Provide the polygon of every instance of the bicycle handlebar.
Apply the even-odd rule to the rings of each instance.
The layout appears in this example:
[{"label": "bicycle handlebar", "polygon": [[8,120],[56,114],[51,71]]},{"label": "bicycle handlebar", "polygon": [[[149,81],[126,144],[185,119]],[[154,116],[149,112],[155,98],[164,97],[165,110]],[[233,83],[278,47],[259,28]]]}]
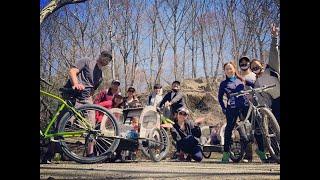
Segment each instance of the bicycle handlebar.
[{"label": "bicycle handlebar", "polygon": [[273,85],[265,85],[261,87],[248,90],[242,91],[236,93],[232,93],[231,92],[230,97],[236,96],[236,97],[245,95],[249,94],[253,94],[261,92],[263,92],[276,86],[276,84],[271,84]]}]

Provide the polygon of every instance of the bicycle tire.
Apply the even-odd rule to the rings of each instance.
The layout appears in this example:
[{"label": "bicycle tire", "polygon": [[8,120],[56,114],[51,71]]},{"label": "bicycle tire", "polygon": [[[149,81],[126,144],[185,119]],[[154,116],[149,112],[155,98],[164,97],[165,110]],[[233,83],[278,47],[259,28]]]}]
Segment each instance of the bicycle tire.
[{"label": "bicycle tire", "polygon": [[[232,132],[231,140],[230,151],[229,149],[230,154],[230,158],[233,162],[237,163],[241,161],[243,159],[245,151],[245,145],[241,139],[240,140],[241,135],[241,131],[235,127]],[[224,146],[224,134],[226,126],[226,123],[222,125],[219,133],[221,137],[221,145],[223,144]],[[238,136],[235,136],[234,134],[235,132],[239,133]],[[237,137],[236,139],[234,138]]]},{"label": "bicycle tire", "polygon": [[[232,143],[231,141],[230,154],[230,158],[233,162],[237,163],[241,161],[243,159],[245,151],[245,144],[240,138],[240,137],[236,139],[231,138],[233,139],[231,139]],[[234,133],[235,131],[239,133],[239,137],[241,132],[239,129],[234,129],[233,132]]]},{"label": "bicycle tire", "polygon": [[161,134],[161,133],[160,129],[156,128],[153,128],[149,136],[149,138],[150,138],[156,141],[156,142],[149,141],[148,147],[149,149],[150,159],[155,162],[160,162],[162,160],[161,153],[158,153],[156,152],[160,150],[158,149],[163,149],[162,145],[156,143],[159,142],[164,142],[163,137]]},{"label": "bicycle tire", "polygon": [[[168,154],[170,149],[170,140],[168,132],[162,127],[161,126],[160,131],[161,132],[164,142],[166,145],[163,150],[162,152],[161,150],[160,157],[161,155],[161,160],[165,158]],[[148,147],[144,147],[142,146],[141,150],[144,155],[148,158],[151,159],[149,149]]]},{"label": "bicycle tire", "polygon": [[[263,119],[262,124],[264,143],[265,141],[268,150],[270,154],[274,159],[277,163],[280,163],[280,127],[275,117],[271,111],[270,109],[263,107],[264,108],[260,108],[259,111],[261,114]],[[270,118],[265,118],[265,117],[269,117]]]},{"label": "bicycle tire", "polygon": [[[120,140],[113,136],[119,136],[119,128],[114,116],[104,107],[92,104],[87,104],[75,109],[79,112],[83,114],[90,110],[96,112],[98,111],[104,114],[105,117],[108,117],[104,125],[105,131],[101,130],[101,124],[95,126],[95,129],[101,134],[91,134],[88,128],[82,127],[80,122],[72,111],[68,111],[62,116],[61,120],[58,125],[58,132],[71,132],[77,128],[81,128],[86,131],[82,135],[85,140],[81,139],[80,140],[81,136],[74,140],[67,137],[63,137],[59,142],[63,151],[67,157],[79,163],[90,164],[100,162],[105,160],[109,155],[115,151],[119,144]],[[94,142],[93,149],[94,147],[95,156],[91,157],[87,157],[86,152],[88,145],[88,139],[93,139],[92,142]],[[79,152],[82,152],[82,156],[77,153],[82,146],[84,146],[84,150]],[[101,133],[101,132],[106,133],[110,134],[109,138]],[[72,144],[76,148],[70,148]],[[77,142],[66,142],[72,140]],[[100,152],[102,148],[105,152]],[[96,128],[100,128],[100,130]]]},{"label": "bicycle tire", "polygon": [[[207,144],[209,143],[210,145],[210,140],[211,132],[209,126],[203,126],[202,128],[201,126],[201,131],[200,144],[203,145]],[[202,150],[201,152],[203,156],[203,157],[207,159],[211,157],[212,152],[205,152]],[[203,146],[202,147],[203,149]]]}]

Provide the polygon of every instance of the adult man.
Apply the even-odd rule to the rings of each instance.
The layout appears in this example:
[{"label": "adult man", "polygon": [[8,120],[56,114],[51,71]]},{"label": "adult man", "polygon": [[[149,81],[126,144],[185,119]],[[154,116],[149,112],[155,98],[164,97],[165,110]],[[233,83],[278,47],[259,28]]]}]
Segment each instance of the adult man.
[{"label": "adult man", "polygon": [[[71,88],[75,90],[71,93],[72,92],[62,92],[63,98],[71,100],[74,104],[76,108],[83,104],[93,104],[92,96],[95,89],[96,90],[102,81],[103,77],[102,68],[107,65],[112,60],[111,51],[102,51],[99,56],[97,60],[92,60],[88,58],[84,58],[80,59],[74,64],[72,66],[69,70],[69,74],[70,78],[69,79],[64,87],[67,88]],[[48,148],[48,150],[42,160],[42,163],[50,163],[50,160],[53,158],[56,147],[55,148],[55,143],[51,143]],[[91,121],[92,125],[95,125],[95,111],[88,111],[88,117]],[[87,156],[90,157],[94,156],[93,149],[93,143],[89,143],[88,146]],[[62,116],[65,113],[61,113]]]},{"label": "adult man", "polygon": [[[251,71],[250,66],[250,59],[246,56],[244,56],[239,59],[240,73],[240,75],[247,81],[251,81],[249,82],[254,83],[256,79],[256,74]],[[252,152],[253,154],[252,148],[253,150],[252,143],[248,143],[246,147],[246,151],[245,156],[243,160],[243,162],[252,162],[252,157],[253,159]],[[246,114],[241,114],[241,120],[244,120],[246,116]],[[252,97],[251,95],[247,95],[246,98],[251,99]],[[246,85],[245,88],[245,90],[248,90],[249,88],[250,87]],[[249,105],[248,103],[247,105]]]},{"label": "adult man", "polygon": [[83,58],[77,61],[69,70],[69,74],[70,78],[67,82],[65,86],[65,87],[69,88],[72,87],[72,89],[76,90],[74,95],[73,93],[73,95],[76,100],[76,105],[77,107],[78,103],[83,104],[88,103],[92,104],[93,102],[92,97],[94,90],[96,90],[101,83],[103,78],[102,68],[107,65],[112,59],[111,52],[109,51],[102,51],[97,60],[95,61],[91,60],[88,58]]},{"label": "adult man", "polygon": [[164,97],[160,103],[159,105],[160,109],[164,104],[166,108],[167,107],[170,107],[171,115],[170,119],[174,119],[174,118],[176,114],[178,109],[182,107],[185,107],[184,96],[184,95],[180,90],[180,82],[178,81],[174,81],[172,84],[172,91],[168,92]]}]

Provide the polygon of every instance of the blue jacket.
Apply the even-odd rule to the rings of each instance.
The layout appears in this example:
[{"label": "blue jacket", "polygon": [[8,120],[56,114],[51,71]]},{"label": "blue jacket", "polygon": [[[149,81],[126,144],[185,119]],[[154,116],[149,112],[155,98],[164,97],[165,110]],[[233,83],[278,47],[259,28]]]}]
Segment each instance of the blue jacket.
[{"label": "blue jacket", "polygon": [[[244,84],[240,79],[236,78],[233,80],[232,80],[229,78],[227,78],[227,79],[221,82],[219,87],[218,98],[219,103],[221,107],[224,112],[226,111],[226,108],[236,108],[246,106],[248,105],[247,98],[245,98],[245,96],[234,97],[230,97],[230,94],[233,93],[239,92],[243,90],[244,90]],[[227,102],[227,106],[224,105],[223,98],[224,94],[226,94],[228,99]]]}]

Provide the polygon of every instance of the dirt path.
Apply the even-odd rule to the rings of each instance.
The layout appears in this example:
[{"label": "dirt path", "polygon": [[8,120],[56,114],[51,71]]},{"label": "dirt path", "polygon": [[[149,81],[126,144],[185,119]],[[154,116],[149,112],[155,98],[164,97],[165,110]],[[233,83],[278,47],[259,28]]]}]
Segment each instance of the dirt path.
[{"label": "dirt path", "polygon": [[72,162],[61,162],[58,164],[44,164],[40,165],[40,179],[47,179],[51,177],[55,179],[280,179],[280,164],[263,164],[259,162],[247,163],[239,163],[221,164],[218,159],[204,159],[201,163],[191,162],[182,162],[164,161],[157,163],[146,161],[119,163],[85,164],[79,164]]}]

